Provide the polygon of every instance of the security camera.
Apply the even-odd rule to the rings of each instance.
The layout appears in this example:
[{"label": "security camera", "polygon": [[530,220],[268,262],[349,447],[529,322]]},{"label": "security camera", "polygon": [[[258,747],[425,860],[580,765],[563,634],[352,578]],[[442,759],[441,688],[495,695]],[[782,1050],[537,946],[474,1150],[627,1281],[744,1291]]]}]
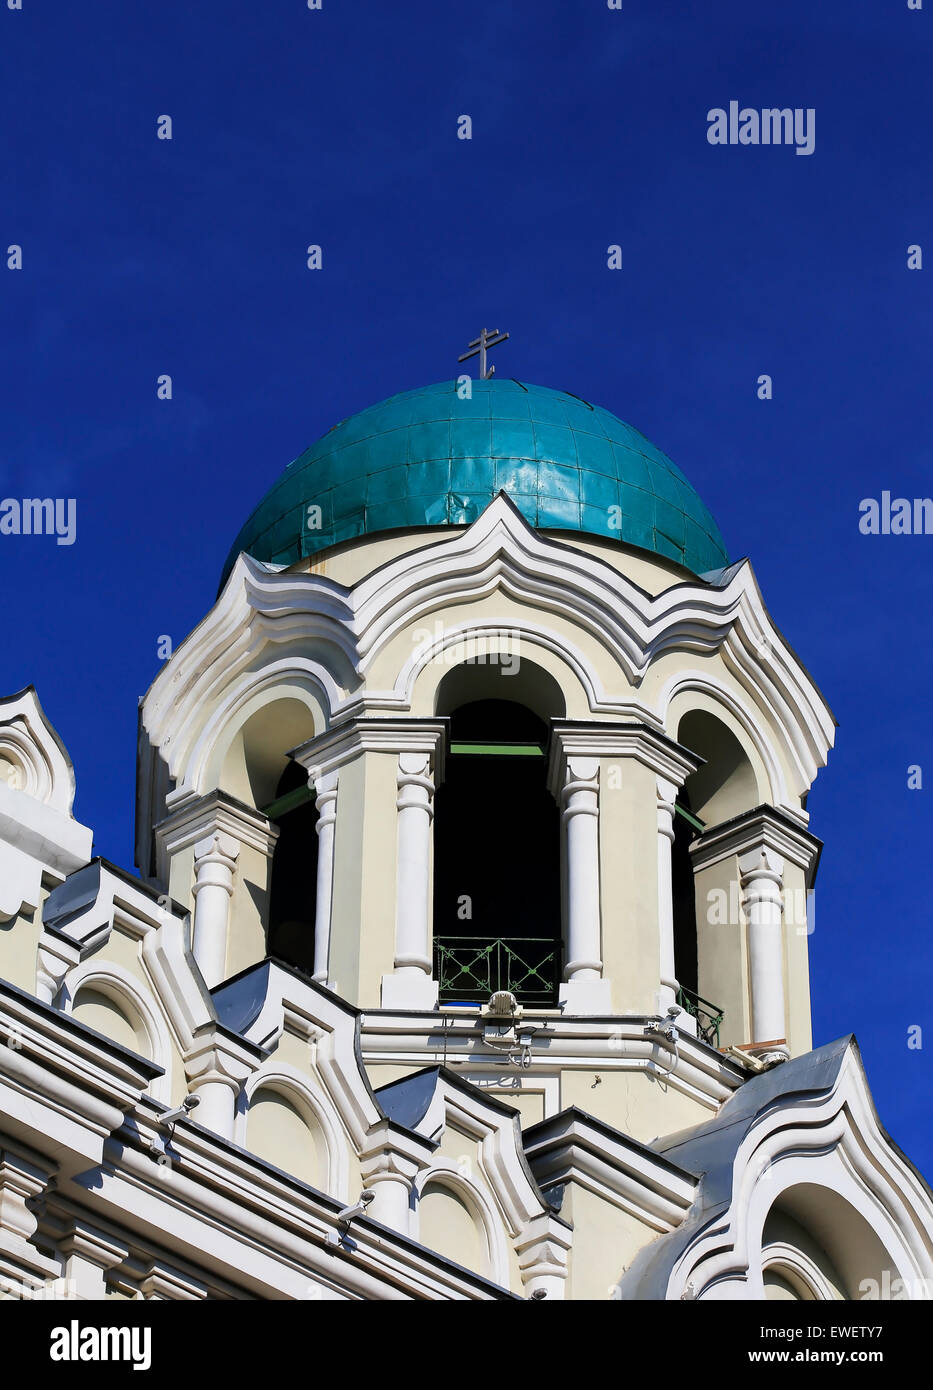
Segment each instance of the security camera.
[{"label": "security camera", "polygon": [[184,1098],[181,1106],[162,1114],[159,1118],[159,1125],[173,1127],[178,1121],[188,1118],[191,1112],[199,1103],[199,1098],[193,1095],[189,1095]]},{"label": "security camera", "polygon": [[532,1291],[530,1298],[531,1301],[539,1301],[547,1298],[547,1290],[545,1289],[539,1288]]},{"label": "security camera", "polygon": [[521,1012],[520,1011],[517,999],[510,991],[496,991],[491,996],[487,1006],[488,1014],[496,1016],[509,1017]]},{"label": "security camera", "polygon": [[348,1227],[356,1219],[365,1213],[367,1208],[375,1198],[375,1191],[364,1191],[356,1204],[342,1209],[337,1215],[337,1221]]}]

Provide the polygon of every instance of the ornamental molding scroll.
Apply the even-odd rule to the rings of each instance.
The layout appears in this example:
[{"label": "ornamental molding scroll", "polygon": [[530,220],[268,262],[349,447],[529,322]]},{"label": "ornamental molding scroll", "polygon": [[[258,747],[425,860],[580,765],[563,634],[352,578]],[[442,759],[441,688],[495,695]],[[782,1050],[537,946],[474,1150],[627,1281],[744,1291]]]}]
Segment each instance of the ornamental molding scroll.
[{"label": "ornamental molding scroll", "polygon": [[71,760],[59,736],[45,715],[34,687],[29,686],[16,694],[0,700],[0,770],[5,773],[4,780],[11,790],[22,792],[66,816],[71,816],[75,790],[75,775]]}]

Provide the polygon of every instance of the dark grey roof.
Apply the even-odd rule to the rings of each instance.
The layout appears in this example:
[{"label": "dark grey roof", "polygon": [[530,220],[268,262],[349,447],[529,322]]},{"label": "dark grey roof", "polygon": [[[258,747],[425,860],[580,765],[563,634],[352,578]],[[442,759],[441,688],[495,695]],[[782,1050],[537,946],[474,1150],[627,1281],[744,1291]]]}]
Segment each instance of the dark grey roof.
[{"label": "dark grey roof", "polygon": [[780,1101],[792,1105],[797,1097],[826,1093],[833,1088],[848,1050],[859,1051],[853,1035],[848,1035],[750,1078],[722,1107],[714,1118],[698,1126],[667,1137],[651,1146],[660,1154],[701,1179],[694,1204],[681,1226],[642,1250],[620,1282],[621,1297],[626,1300],[664,1300],[673,1265],[701,1230],[722,1216],[731,1204],[734,1161],[739,1148],[758,1117]]}]

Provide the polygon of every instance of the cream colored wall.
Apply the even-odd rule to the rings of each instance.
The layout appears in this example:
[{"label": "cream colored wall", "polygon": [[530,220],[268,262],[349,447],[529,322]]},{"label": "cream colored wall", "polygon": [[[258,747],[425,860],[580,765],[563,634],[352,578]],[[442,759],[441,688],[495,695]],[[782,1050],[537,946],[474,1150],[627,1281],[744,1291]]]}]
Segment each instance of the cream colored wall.
[{"label": "cream colored wall", "polygon": [[715,863],[694,871],[698,954],[698,994],[721,1008],[725,1015],[720,1031],[721,1047],[755,1041],[751,1036],[750,987],[748,968],[747,929],[738,906],[738,892],[739,870],[736,856],[730,856]]},{"label": "cream colored wall", "polygon": [[110,1038],[115,1042],[136,1052],[148,1053],[144,1029],[139,1021],[131,1022],[127,1012],[119,1008],[111,999],[90,987],[82,988],[77,993],[72,1010],[72,1016],[78,1021]]},{"label": "cream colored wall", "polygon": [[[464,531],[467,527],[434,527],[419,532],[409,529],[400,534],[363,537],[332,547],[294,565],[293,571],[320,574],[350,588],[377,567],[418,548],[435,544],[456,533]],[[570,545],[605,562],[650,594],[655,595],[678,583],[696,578],[690,572],[680,566],[606,538],[552,528],[540,532],[561,544]]]},{"label": "cream colored wall", "polygon": [[22,912],[8,921],[0,921],[0,978],[31,993],[35,993],[38,942],[42,929],[42,904],[48,895],[43,889],[42,902],[34,911]]},{"label": "cream colored wall", "polygon": [[785,901],[794,920],[785,922],[784,935],[787,1037],[792,1057],[810,1051],[812,1045],[812,1031],[809,974],[809,949],[806,923],[799,920],[806,910],[806,881],[803,869],[786,862],[784,877]]},{"label": "cream colored wall", "polygon": [[318,1127],[309,1116],[302,1115],[292,1100],[269,1088],[261,1088],[252,1094],[247,1120],[247,1148],[283,1170],[323,1191],[327,1182],[327,1156],[323,1138]]},{"label": "cream colored wall", "polygon": [[419,1241],[468,1269],[488,1274],[489,1264],[482,1232],[467,1204],[451,1187],[437,1182],[426,1184],[418,1202]]},{"label": "cream colored wall", "polygon": [[[647,1145],[657,1138],[701,1123],[711,1118],[711,1108],[670,1085],[664,1078],[642,1069],[612,1070],[596,1065],[587,1068],[565,1067],[558,1072],[558,1088],[550,1114],[575,1106]],[[483,1085],[483,1093],[493,1095],[518,1111],[523,1129],[546,1117],[543,1093]],[[417,1063],[367,1063],[366,1070],[374,1090],[441,1060],[427,1055]],[[534,1073],[530,1072],[521,1076],[522,1084],[534,1088],[536,1081]],[[464,1068],[464,1079],[473,1079]],[[452,1155],[456,1159],[462,1151]]]},{"label": "cream colored wall", "polygon": [[634,759],[602,759],[600,766],[600,810],[599,819],[603,974],[611,981],[613,1013],[649,1014],[655,1012],[660,970],[657,870],[658,847],[656,774]]},{"label": "cream colored wall", "polygon": [[560,1217],[573,1224],[573,1242],[570,1254],[566,1298],[576,1300],[606,1301],[616,1297],[618,1282],[639,1251],[659,1234],[636,1217],[590,1191],[577,1182],[566,1184]]},{"label": "cream colored wall", "polygon": [[[269,1061],[273,1073],[279,1068],[287,1069],[301,1077],[323,1113],[328,1116],[335,1141],[342,1152],[342,1160],[347,1170],[346,1193],[336,1193],[335,1173],[328,1171],[328,1151],[321,1122],[313,1115],[304,1111],[299,1101],[286,1095],[289,1104],[311,1131],[317,1176],[313,1177],[288,1166],[283,1159],[274,1157],[275,1148],[262,1149],[262,1155],[285,1170],[333,1195],[355,1197],[361,1189],[362,1182],[360,1162],[352,1141],[340,1117],[339,1107],[332,1101],[316,1061],[316,1043],[286,1028],[276,1041]],[[269,1136],[269,1145],[275,1142],[275,1124],[292,1125],[293,1138],[299,1134],[292,1120],[286,1115],[275,1118],[275,1112],[268,1110],[273,1122],[270,1128],[263,1119],[260,1134]],[[247,1117],[247,1147],[252,1149],[253,1131],[252,1102]],[[254,1085],[252,1096],[267,1088],[260,1078]],[[274,1091],[276,1083],[273,1079],[269,1084]]]},{"label": "cream colored wall", "polygon": [[341,768],[339,776],[334,851],[334,872],[329,977],[337,991],[350,1002],[363,1007],[379,1007],[381,977],[394,969],[397,841],[397,754],[368,751]]},{"label": "cream colored wall", "polygon": [[[368,672],[367,681],[372,689],[391,689],[414,651],[426,646],[425,630],[433,636],[436,628],[443,632],[468,625],[500,627],[517,634],[517,651],[520,660],[528,659],[556,676],[565,694],[567,718],[589,718],[591,713],[583,685],[569,666],[521,630],[525,624],[544,627],[561,642],[580,651],[585,661],[596,673],[610,694],[629,695],[630,687],[604,646],[584,629],[553,613],[543,615],[528,604],[520,603],[498,590],[487,598],[462,604],[439,607],[396,632],[376,656]],[[441,656],[424,667],[413,689],[411,712],[422,717],[434,714],[434,692],[441,679],[452,667]],[[507,687],[509,676],[502,676],[503,690]],[[514,642],[508,650],[514,652]]]},{"label": "cream colored wall", "polygon": [[[670,1085],[665,1078],[645,1070],[611,1071],[595,1067],[591,1069],[566,1068],[561,1072],[560,1109],[576,1106],[642,1143],[649,1144],[655,1139],[701,1123],[711,1118],[711,1109]],[[597,1075],[601,1080],[595,1085]]]},{"label": "cream colored wall", "polygon": [[266,956],[266,941],[265,926],[268,920],[269,888],[271,876],[271,860],[261,851],[247,845],[241,845],[234,878],[234,891],[231,901],[231,927],[228,933],[226,964],[226,974],[228,978],[251,965],[259,962]]},{"label": "cream colored wall", "polygon": [[194,857],[194,848],[193,844],[176,852],[172,857],[169,870],[168,893],[173,900],[193,914],[195,903],[193,888],[195,880]]},{"label": "cream colored wall", "polygon": [[[749,697],[724,662],[720,653],[704,654],[669,651],[660,655],[649,668],[642,687],[644,697],[653,706],[670,681],[678,679],[686,669],[700,673],[701,678],[721,687],[726,698],[717,698],[707,690],[688,687],[677,691],[669,701],[665,714],[665,732],[677,742],[682,717],[692,711],[701,710],[716,717],[737,739],[752,767],[756,784],[754,795],[747,805],[721,807],[709,820],[710,824],[752,808],[756,804],[777,802],[779,788],[775,785],[754,737],[729,707],[730,698],[741,709],[746,710]],[[768,735],[770,750],[781,769],[786,783],[791,786],[792,771],[789,759],[769,730]],[[762,720],[761,710],[754,710],[756,720]]]}]

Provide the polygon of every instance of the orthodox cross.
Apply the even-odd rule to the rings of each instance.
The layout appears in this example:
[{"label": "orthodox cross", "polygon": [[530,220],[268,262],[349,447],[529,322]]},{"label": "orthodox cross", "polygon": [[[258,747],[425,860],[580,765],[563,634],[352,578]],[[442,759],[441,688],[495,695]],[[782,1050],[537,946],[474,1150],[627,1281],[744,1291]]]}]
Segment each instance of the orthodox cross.
[{"label": "orthodox cross", "polygon": [[486,367],[486,356],[487,350],[503,342],[509,338],[509,333],[501,333],[497,330],[489,331],[484,328],[478,338],[470,342],[468,352],[458,357],[458,362],[463,362],[478,354],[480,359],[479,366],[479,379],[487,379],[493,377],[495,366]]}]

